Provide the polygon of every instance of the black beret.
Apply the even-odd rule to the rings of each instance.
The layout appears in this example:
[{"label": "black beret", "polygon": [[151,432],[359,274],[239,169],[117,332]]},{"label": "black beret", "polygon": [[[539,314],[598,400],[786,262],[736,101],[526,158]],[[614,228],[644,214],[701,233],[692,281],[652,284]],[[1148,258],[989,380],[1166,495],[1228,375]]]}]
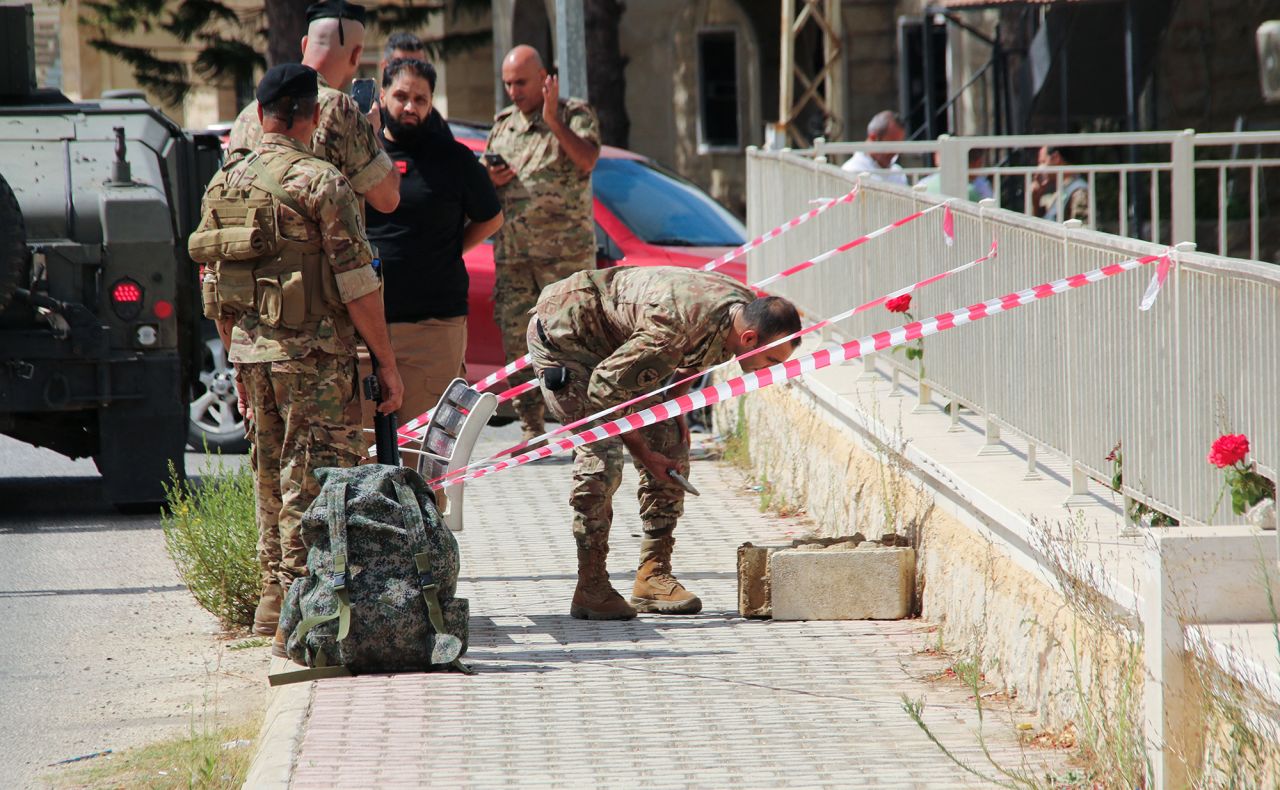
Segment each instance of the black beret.
[{"label": "black beret", "polygon": [[290,97],[294,98],[315,97],[318,92],[317,71],[307,66],[291,63],[277,65],[268,70],[257,87],[256,96],[259,103],[263,105],[270,104],[281,98]]},{"label": "black beret", "polygon": [[329,18],[348,19],[364,24],[366,17],[366,11],[363,6],[343,0],[323,0],[313,3],[307,8],[306,15],[309,24],[317,20]]}]

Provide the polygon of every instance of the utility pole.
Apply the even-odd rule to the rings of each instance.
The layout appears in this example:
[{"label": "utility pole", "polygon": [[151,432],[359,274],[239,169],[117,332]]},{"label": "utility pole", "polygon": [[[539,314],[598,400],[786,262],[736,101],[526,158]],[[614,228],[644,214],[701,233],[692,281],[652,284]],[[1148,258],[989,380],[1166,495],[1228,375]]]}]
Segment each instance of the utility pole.
[{"label": "utility pole", "polygon": [[559,73],[560,93],[562,97],[573,97],[585,100],[589,99],[587,82],[584,13],[583,0],[556,0],[556,48]]}]

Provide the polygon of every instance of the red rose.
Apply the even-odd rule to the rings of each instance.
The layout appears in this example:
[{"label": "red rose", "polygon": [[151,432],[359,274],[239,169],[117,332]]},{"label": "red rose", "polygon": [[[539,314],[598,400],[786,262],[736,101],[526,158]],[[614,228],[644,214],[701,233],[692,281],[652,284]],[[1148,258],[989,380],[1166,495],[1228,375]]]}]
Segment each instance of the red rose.
[{"label": "red rose", "polygon": [[888,300],[885,304],[886,309],[895,313],[904,313],[909,310],[911,303],[911,294],[905,294],[898,297]]},{"label": "red rose", "polygon": [[1244,459],[1250,450],[1249,442],[1245,434],[1220,436],[1213,444],[1207,459],[1210,463],[1220,468],[1232,466]]}]

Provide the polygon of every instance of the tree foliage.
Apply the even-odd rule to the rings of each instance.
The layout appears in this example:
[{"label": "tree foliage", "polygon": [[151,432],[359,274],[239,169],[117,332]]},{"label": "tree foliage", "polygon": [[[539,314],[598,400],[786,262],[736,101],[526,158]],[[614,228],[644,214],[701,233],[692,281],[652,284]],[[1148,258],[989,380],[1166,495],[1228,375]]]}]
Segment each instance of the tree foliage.
[{"label": "tree foliage", "polygon": [[[88,43],[97,50],[126,61],[139,84],[171,104],[181,103],[192,87],[193,76],[209,81],[232,81],[239,84],[252,83],[256,72],[276,63],[298,59],[297,44],[306,25],[301,13],[310,0],[266,0],[262,10],[242,14],[226,3],[215,0],[99,0],[84,3],[80,24],[97,31]],[[447,13],[452,21],[464,16],[476,17],[489,8],[489,0],[440,0],[436,2],[403,1],[366,4],[370,28],[389,32],[400,29],[416,30],[426,25],[435,14]],[[191,70],[182,60],[161,58],[150,48],[129,43],[134,34],[163,32],[198,50]],[[482,45],[492,39],[490,30],[478,30],[424,41],[432,58],[438,59]],[[297,30],[277,30],[270,40],[267,35],[270,19],[282,27],[302,26]]]}]

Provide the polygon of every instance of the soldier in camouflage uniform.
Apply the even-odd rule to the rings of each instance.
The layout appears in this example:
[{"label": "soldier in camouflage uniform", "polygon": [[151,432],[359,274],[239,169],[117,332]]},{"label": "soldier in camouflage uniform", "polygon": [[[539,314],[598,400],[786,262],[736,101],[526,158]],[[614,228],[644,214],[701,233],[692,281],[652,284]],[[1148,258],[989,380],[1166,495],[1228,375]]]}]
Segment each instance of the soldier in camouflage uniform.
[{"label": "soldier in camouflage uniform", "polygon": [[[320,120],[309,147],[314,155],[334,165],[347,179],[353,191],[380,211],[393,211],[399,202],[399,176],[377,139],[380,115],[376,104],[368,116],[362,115],[352,97],[330,85],[342,87],[350,83],[363,50],[365,12],[362,6],[340,0],[312,3],[307,10],[308,32],[303,41],[302,63],[318,73]],[[240,112],[231,131],[227,147],[232,157],[257,148],[264,135],[257,102],[253,101]],[[260,524],[270,525],[283,506],[276,473],[257,475],[257,515]],[[277,585],[268,583],[264,588],[254,626],[255,632],[270,635],[275,633],[282,589]],[[256,463],[257,453],[252,453],[251,462]],[[247,433],[252,438],[253,430],[250,424]]]},{"label": "soldier in camouflage uniform", "polygon": [[[740,355],[799,329],[799,316],[793,304],[776,297],[756,299],[751,290],[727,276],[673,267],[619,267],[576,274],[544,289],[526,332],[530,353],[548,408],[565,423],[652,391],[674,375],[681,378]],[[575,512],[573,530],[578,549],[579,571],[570,611],[578,619],[630,619],[637,611],[664,614],[697,613],[702,602],[676,579],[670,568],[676,522],[683,512],[684,490],[668,476],[669,469],[688,476],[689,432],[683,416],[617,438],[576,448],[570,505]],[[639,500],[644,537],[630,604],[610,585],[606,568],[613,496],[621,481],[622,445],[626,444],[640,473]],[[799,341],[782,344],[741,361],[748,372],[787,360]],[[661,396],[668,399],[689,390],[686,384]]]},{"label": "soldier in camouflage uniform", "polygon": [[[203,199],[201,224],[189,243],[193,258],[212,264],[205,277],[206,314],[214,317],[237,371],[240,394],[251,406],[256,477],[259,491],[280,491],[278,502],[259,501],[259,555],[264,582],[263,609],[272,586],[282,595],[293,579],[306,574],[306,551],[299,533],[300,518],[320,489],[312,472],[321,467],[356,465],[365,452],[356,369],[355,336],[357,330],[378,357],[385,398],[379,409],[392,414],[404,395],[382,310],[381,284],[371,265],[372,251],[366,239],[357,195],[336,167],[311,155],[306,149],[320,117],[316,73],[306,66],[287,64],[270,69],[258,87],[258,110],[264,131],[261,143],[250,155],[231,160],[212,180]],[[273,235],[279,252],[263,258],[212,260],[197,254],[197,245],[211,236],[224,243],[235,207],[271,196],[271,218],[256,229],[262,236]],[[244,271],[242,292],[233,297],[232,271]],[[259,610],[255,625],[280,614]],[[283,635],[276,630],[274,650],[283,652]]]},{"label": "soldier in camouflage uniform", "polygon": [[[496,185],[506,223],[495,236],[494,315],[501,331],[508,362],[525,355],[528,313],[545,287],[577,272],[594,268],[595,242],[590,176],[599,154],[600,139],[596,114],[585,101],[559,98],[558,78],[547,73],[536,50],[524,45],[512,49],[501,64],[504,85],[513,103],[497,115],[487,143],[486,154],[503,157],[501,165],[487,160],[491,178]],[[542,398],[536,389],[515,399],[513,406],[521,419],[525,440],[544,433]],[[529,379],[523,372],[511,378],[511,387]]]}]

